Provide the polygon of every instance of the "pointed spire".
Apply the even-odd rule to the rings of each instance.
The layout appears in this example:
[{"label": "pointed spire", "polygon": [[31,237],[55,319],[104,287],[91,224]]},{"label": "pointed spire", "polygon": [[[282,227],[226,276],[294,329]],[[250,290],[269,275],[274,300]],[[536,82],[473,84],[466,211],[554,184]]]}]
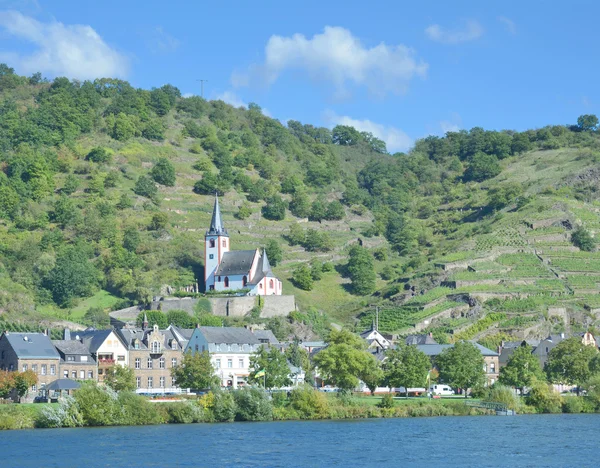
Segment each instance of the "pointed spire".
[{"label": "pointed spire", "polygon": [[142,322],[142,328],[144,329],[148,328],[149,323],[148,320],[146,312],[144,314],[143,324]]},{"label": "pointed spire", "polygon": [[266,249],[263,249],[261,270],[265,275],[269,273],[271,273],[272,275],[271,267],[267,256]]},{"label": "pointed spire", "polygon": [[218,195],[219,194],[215,193],[215,200],[214,205],[210,227],[209,231],[207,231],[207,235],[213,235],[228,236],[227,230],[224,227],[222,222],[220,209],[219,206]]}]

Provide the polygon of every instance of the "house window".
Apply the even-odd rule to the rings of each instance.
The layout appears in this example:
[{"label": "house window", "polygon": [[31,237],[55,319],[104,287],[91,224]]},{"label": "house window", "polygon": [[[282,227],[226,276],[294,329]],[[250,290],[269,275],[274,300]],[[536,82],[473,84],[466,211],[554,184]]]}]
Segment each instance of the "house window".
[{"label": "house window", "polygon": [[273,279],[271,279],[269,285],[269,286],[272,290],[274,287],[274,283]]},{"label": "house window", "polygon": [[82,362],[86,362],[88,361],[88,357],[86,356],[80,356],[80,361]]},{"label": "house window", "polygon": [[153,367],[153,362],[152,358],[148,358],[147,361],[147,367],[148,369],[152,369]]},{"label": "house window", "polygon": [[9,369],[9,371],[13,371],[14,369],[14,365],[12,364],[10,364]]},{"label": "house window", "polygon": [[209,246],[210,248],[214,248],[215,246],[215,239],[210,239],[209,242]]},{"label": "house window", "polygon": [[164,369],[165,367],[165,358],[163,357],[162,356],[159,360],[159,367],[160,369]]},{"label": "house window", "polygon": [[224,238],[222,241],[222,246],[226,248],[227,246],[227,242]]},{"label": "house window", "polygon": [[75,357],[73,356],[67,356],[67,361],[72,362],[76,361],[75,360]]},{"label": "house window", "polygon": [[546,354],[549,353],[549,348],[548,347],[544,348],[546,349]]},{"label": "house window", "polygon": [[153,377],[148,377],[148,388],[153,388]]},{"label": "house window", "polygon": [[221,359],[216,359],[216,366],[215,364],[216,369],[220,369],[221,367]]},{"label": "house window", "polygon": [[221,351],[221,347],[218,343],[216,346],[216,351]]},{"label": "house window", "polygon": [[135,369],[140,369],[141,367],[141,359],[139,358],[135,358]]},{"label": "house window", "polygon": [[262,283],[259,283],[259,289],[262,289],[263,288]]},{"label": "house window", "polygon": [[23,372],[26,372],[28,369],[28,364],[23,364],[22,369]]},{"label": "house window", "polygon": [[37,390],[37,386],[34,384],[33,386],[32,384],[31,390],[35,392]]},{"label": "house window", "polygon": [[84,370],[80,370],[79,374],[79,378],[82,380],[85,379],[85,372]]},{"label": "house window", "polygon": [[117,357],[117,361],[125,361],[125,355],[118,355]]},{"label": "house window", "polygon": [[483,369],[484,373],[487,373],[487,363],[484,363],[483,365]]},{"label": "house window", "polygon": [[71,377],[73,380],[77,379],[77,373],[76,371],[72,371],[71,373]]},{"label": "house window", "polygon": [[171,379],[172,386],[175,387],[176,385],[176,379],[177,378],[173,377]]},{"label": "house window", "polygon": [[227,346],[227,351],[231,351],[231,346],[229,343]]},{"label": "house window", "polygon": [[165,387],[165,378],[166,377],[162,376],[160,378],[160,387],[163,388]]},{"label": "house window", "polygon": [[171,345],[171,349],[173,350],[177,350],[177,342],[174,340],[172,340]]},{"label": "house window", "polygon": [[495,373],[495,363],[492,362],[490,365],[490,373]]},{"label": "house window", "polygon": [[48,365],[44,364],[42,365],[41,366],[41,375],[46,375],[47,373],[47,366]]},{"label": "house window", "polygon": [[244,359],[239,359],[239,368],[243,368],[244,366]]},{"label": "house window", "polygon": [[135,340],[134,345],[134,349],[139,349],[140,347],[140,345],[139,340]]},{"label": "house window", "polygon": [[31,370],[36,374],[37,374],[37,364],[32,364]]},{"label": "house window", "polygon": [[224,285],[225,287],[229,287],[229,278],[226,276],[224,281]]},{"label": "house window", "polygon": [[153,353],[157,353],[160,352],[160,343],[158,341],[154,341],[152,344],[152,351]]},{"label": "house window", "polygon": [[137,388],[141,388],[141,377],[136,377],[136,386]]},{"label": "house window", "polygon": [[176,367],[177,363],[177,359],[176,358],[172,358],[171,362],[172,366],[172,367]]},{"label": "house window", "polygon": [[221,282],[222,281],[221,278],[221,276],[218,276],[218,280],[216,281]]},{"label": "house window", "polygon": [[51,366],[50,364],[50,375],[56,375],[56,367],[53,363]]},{"label": "house window", "polygon": [[232,368],[233,366],[233,361],[232,359],[228,359],[227,362],[227,366],[228,368]]},{"label": "house window", "polygon": [[243,287],[247,286],[247,276],[243,276],[242,283]]},{"label": "house window", "polygon": [[92,379],[94,378],[93,371],[88,371],[88,379]]},{"label": "house window", "polygon": [[69,371],[67,370],[66,369],[63,373],[63,377],[66,378],[70,377],[69,376]]}]

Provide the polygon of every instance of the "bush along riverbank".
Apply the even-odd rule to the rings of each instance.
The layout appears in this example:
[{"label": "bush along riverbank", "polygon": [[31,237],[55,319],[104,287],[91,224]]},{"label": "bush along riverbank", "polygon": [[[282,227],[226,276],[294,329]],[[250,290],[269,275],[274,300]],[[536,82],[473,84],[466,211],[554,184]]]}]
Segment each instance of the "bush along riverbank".
[{"label": "bush along riverbank", "polygon": [[[154,403],[144,397],[128,392],[115,392],[110,389],[93,384],[87,384],[77,391],[74,396],[63,398],[59,404],[21,405],[14,404],[0,405],[0,429],[50,428],[96,426],[171,424],[185,423],[248,421],[266,421],[377,418],[436,416],[458,416],[495,414],[488,410],[467,406],[463,399],[445,400],[429,400],[425,399],[397,400],[388,395],[382,398],[362,397],[353,397],[349,395],[328,395],[308,387],[300,387],[288,393],[275,393],[271,396],[259,388],[246,388],[233,391],[214,390],[200,397],[183,401]],[[546,388],[533,388],[529,399],[521,399],[513,395],[509,389],[499,387],[490,391],[486,399],[503,403],[520,413],[565,412],[571,413],[586,412],[596,412],[600,407],[600,400],[589,397],[574,397],[563,398]]]}]

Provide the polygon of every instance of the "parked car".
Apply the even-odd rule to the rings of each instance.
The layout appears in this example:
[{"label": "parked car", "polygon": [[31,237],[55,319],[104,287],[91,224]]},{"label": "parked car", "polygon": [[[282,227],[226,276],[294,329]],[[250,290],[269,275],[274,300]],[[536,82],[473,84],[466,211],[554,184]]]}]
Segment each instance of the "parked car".
[{"label": "parked car", "polygon": [[321,387],[320,386],[319,391],[326,392],[337,392],[340,390],[336,387],[333,387],[329,385],[325,385],[327,386]]},{"label": "parked car", "polygon": [[432,385],[429,390],[433,395],[448,396],[454,395],[455,393],[448,385],[442,384],[435,384],[437,385]]}]

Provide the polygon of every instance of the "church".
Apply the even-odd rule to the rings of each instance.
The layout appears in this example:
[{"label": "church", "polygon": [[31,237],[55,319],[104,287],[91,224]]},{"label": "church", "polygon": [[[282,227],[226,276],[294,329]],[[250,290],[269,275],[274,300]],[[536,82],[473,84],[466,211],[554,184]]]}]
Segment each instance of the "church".
[{"label": "church", "polygon": [[223,224],[220,211],[218,197],[216,196],[209,230],[205,233],[205,279],[206,291],[226,291],[249,290],[248,295],[282,295],[282,282],[273,274],[265,250],[261,254],[260,249],[231,251],[229,235]]}]

